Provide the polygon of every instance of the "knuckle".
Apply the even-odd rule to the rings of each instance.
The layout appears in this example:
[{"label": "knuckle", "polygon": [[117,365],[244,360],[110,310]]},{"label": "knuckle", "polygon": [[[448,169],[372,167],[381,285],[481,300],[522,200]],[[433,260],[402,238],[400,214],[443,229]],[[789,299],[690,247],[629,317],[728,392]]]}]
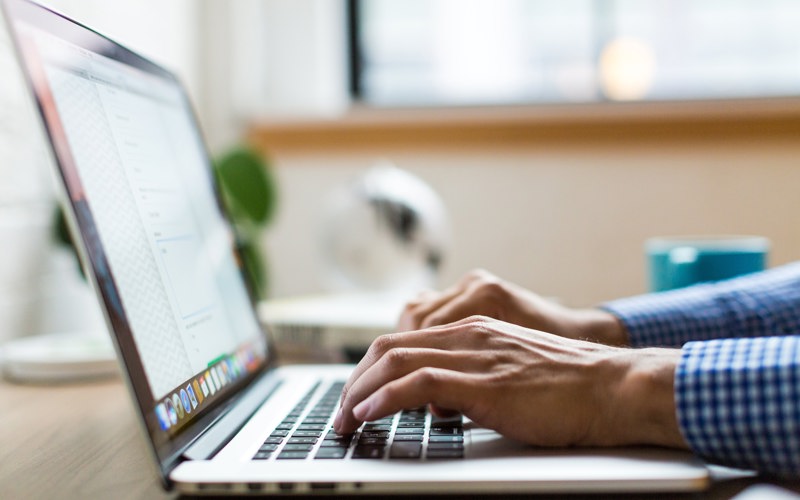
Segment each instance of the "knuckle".
[{"label": "knuckle", "polygon": [[420,326],[423,328],[427,328],[444,324],[446,320],[441,314],[432,314],[425,318],[425,319]]},{"label": "knuckle", "polygon": [[476,268],[471,270],[465,275],[465,279],[471,281],[486,279],[492,278],[494,276],[486,270],[482,268]]},{"label": "knuckle", "polygon": [[473,316],[470,321],[468,333],[484,343],[494,337],[494,332],[491,326],[491,318],[484,316]]},{"label": "knuckle", "polygon": [[383,358],[385,363],[391,368],[399,367],[407,363],[411,355],[410,351],[405,348],[395,348],[386,352]]},{"label": "knuckle", "polygon": [[431,367],[424,367],[417,370],[414,375],[415,381],[417,385],[424,388],[433,389],[437,386],[441,379],[439,370]]},{"label": "knuckle", "polygon": [[486,298],[499,300],[503,300],[509,296],[508,291],[504,283],[497,280],[481,281],[479,291],[482,296]]},{"label": "knuckle", "polygon": [[490,317],[483,315],[472,315],[467,319],[467,323],[470,327],[477,328],[485,327],[491,321]]},{"label": "knuckle", "polygon": [[391,333],[382,335],[375,339],[371,345],[369,350],[374,357],[373,359],[377,358],[381,356],[386,352],[392,348],[396,341],[396,334]]}]

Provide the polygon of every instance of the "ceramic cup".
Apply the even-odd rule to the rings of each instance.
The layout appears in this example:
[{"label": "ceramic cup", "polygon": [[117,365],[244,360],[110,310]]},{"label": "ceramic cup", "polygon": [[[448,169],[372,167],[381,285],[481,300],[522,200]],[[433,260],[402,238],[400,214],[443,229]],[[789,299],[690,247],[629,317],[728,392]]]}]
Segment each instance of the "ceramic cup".
[{"label": "ceramic cup", "polygon": [[714,236],[658,237],[649,239],[645,245],[648,264],[650,291],[656,292],[680,288],[699,283],[718,281],[764,270],[766,267],[770,243],[767,238],[755,236],[737,236],[722,235]]}]

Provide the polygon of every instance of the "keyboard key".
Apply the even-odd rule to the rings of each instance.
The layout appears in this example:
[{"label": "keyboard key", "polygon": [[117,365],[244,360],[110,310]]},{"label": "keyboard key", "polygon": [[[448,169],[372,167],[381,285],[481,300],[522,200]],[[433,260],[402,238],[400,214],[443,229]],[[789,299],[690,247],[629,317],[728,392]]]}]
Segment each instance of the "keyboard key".
[{"label": "keyboard key", "polygon": [[313,418],[317,417],[324,418],[330,418],[332,412],[332,408],[331,410],[315,410],[317,409],[310,411],[307,416],[307,417],[311,417]]},{"label": "keyboard key", "polygon": [[410,442],[408,441],[415,442],[413,441],[420,442],[424,439],[422,434],[402,434],[394,436],[393,441],[398,442]]},{"label": "keyboard key", "polygon": [[288,436],[289,432],[288,430],[276,430],[272,432],[270,437],[284,437]]},{"label": "keyboard key", "polygon": [[404,422],[402,421],[398,423],[397,427],[400,428],[423,428],[425,425],[425,423],[421,421],[417,422]]},{"label": "keyboard key", "polygon": [[338,448],[347,449],[351,446],[349,442],[343,442],[328,440],[323,440],[319,447],[332,448]]},{"label": "keyboard key", "polygon": [[259,449],[260,452],[271,452],[275,451],[278,447],[278,444],[263,444]]},{"label": "keyboard key", "polygon": [[361,432],[361,438],[388,438],[389,434],[389,431],[380,431],[366,430]]},{"label": "keyboard key", "polygon": [[461,416],[455,417],[442,418],[438,417],[432,416],[431,421],[431,427],[463,427],[463,422]]},{"label": "keyboard key", "polygon": [[422,448],[422,444],[418,442],[413,442],[409,441],[405,442],[394,442],[390,448],[390,458],[413,459],[421,457]]},{"label": "keyboard key", "polygon": [[459,442],[463,442],[463,435],[433,435],[429,437],[429,443],[440,442],[448,442],[452,443]]},{"label": "keyboard key", "polygon": [[344,458],[347,452],[347,448],[324,447],[319,449],[315,456],[315,459],[340,459]]},{"label": "keyboard key", "polygon": [[428,448],[426,455],[428,459],[441,459],[460,458],[464,457],[463,450],[434,449]]},{"label": "keyboard key", "polygon": [[323,417],[309,417],[309,418],[304,419],[303,424],[327,424],[329,418]]},{"label": "keyboard key", "polygon": [[440,450],[444,449],[451,450],[463,450],[463,443],[458,443],[436,442],[428,442],[428,450],[435,449]]},{"label": "keyboard key", "polygon": [[292,437],[314,437],[318,438],[322,435],[322,431],[320,430],[296,430],[292,435]]},{"label": "keyboard key", "polygon": [[430,435],[463,435],[463,429],[459,427],[431,427],[430,431]]},{"label": "keyboard key", "polygon": [[284,422],[275,427],[276,430],[290,430],[293,428],[294,424],[292,423]]},{"label": "keyboard key", "polygon": [[323,430],[327,427],[327,423],[322,423],[304,424],[306,423],[298,425],[298,430]]},{"label": "keyboard key", "polygon": [[423,434],[425,429],[421,428],[399,428],[395,431],[396,435],[401,435],[406,434],[404,435],[413,434]]},{"label": "keyboard key", "polygon": [[326,435],[325,439],[339,439],[346,438],[351,439],[353,436],[353,434],[339,434],[334,430],[330,430]]},{"label": "keyboard key", "polygon": [[367,424],[363,426],[363,431],[391,431],[392,427],[392,425],[388,424]]},{"label": "keyboard key", "polygon": [[358,439],[358,446],[382,446],[386,444],[388,440],[388,437],[382,437],[384,438],[379,437],[375,438],[366,437],[366,438],[363,437]]},{"label": "keyboard key", "polygon": [[313,444],[288,444],[284,446],[283,451],[301,451],[310,452],[313,448]]},{"label": "keyboard key", "polygon": [[284,438],[279,436],[270,436],[265,440],[264,444],[279,444],[283,442]]},{"label": "keyboard key", "polygon": [[349,439],[341,441],[337,440],[330,440],[326,439],[321,443],[320,447],[335,447],[347,449],[350,445],[350,441]]},{"label": "keyboard key", "polygon": [[317,442],[318,438],[310,437],[292,437],[288,439],[288,443],[293,444],[314,444]]},{"label": "keyboard key", "polygon": [[370,446],[368,447],[356,447],[352,456],[352,458],[357,459],[381,459],[384,453],[385,447],[379,446]]},{"label": "keyboard key", "polygon": [[267,459],[273,454],[269,451],[258,451],[253,458],[255,460],[263,460]]},{"label": "keyboard key", "polygon": [[280,460],[285,459],[306,459],[309,453],[306,451],[282,451],[276,458]]},{"label": "keyboard key", "polygon": [[426,458],[464,458],[464,450],[443,450],[431,449],[429,447],[425,454]]},{"label": "keyboard key", "polygon": [[366,424],[368,425],[373,424],[380,425],[384,425],[389,424],[390,426],[393,422],[394,418],[395,417],[391,416],[390,417],[386,417],[381,419],[376,420],[367,422]]}]

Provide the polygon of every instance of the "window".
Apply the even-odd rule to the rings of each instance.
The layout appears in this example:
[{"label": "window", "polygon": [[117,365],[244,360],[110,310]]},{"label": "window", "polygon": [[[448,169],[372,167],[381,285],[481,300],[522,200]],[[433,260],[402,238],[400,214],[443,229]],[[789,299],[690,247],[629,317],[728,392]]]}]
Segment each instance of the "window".
[{"label": "window", "polygon": [[788,0],[350,0],[352,89],[356,98],[373,105],[449,105],[713,99],[791,96],[800,94],[800,3]]}]

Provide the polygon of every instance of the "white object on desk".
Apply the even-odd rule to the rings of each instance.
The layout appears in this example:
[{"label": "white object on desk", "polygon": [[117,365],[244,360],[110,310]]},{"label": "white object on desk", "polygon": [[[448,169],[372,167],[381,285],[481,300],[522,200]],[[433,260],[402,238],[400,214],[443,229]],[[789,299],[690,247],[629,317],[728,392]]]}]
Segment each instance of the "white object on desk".
[{"label": "white object on desk", "polygon": [[110,341],[106,333],[58,333],[34,336],[15,340],[0,347],[0,365],[6,378],[15,381],[50,383],[57,383],[116,376],[119,372],[116,356]]},{"label": "white object on desk", "polygon": [[394,331],[401,312],[408,298],[403,294],[364,292],[306,296],[271,300],[260,303],[258,310],[260,321],[268,327],[279,350],[285,354],[302,356],[323,361],[343,361],[345,352],[349,350],[354,353],[365,350],[377,336]]}]

